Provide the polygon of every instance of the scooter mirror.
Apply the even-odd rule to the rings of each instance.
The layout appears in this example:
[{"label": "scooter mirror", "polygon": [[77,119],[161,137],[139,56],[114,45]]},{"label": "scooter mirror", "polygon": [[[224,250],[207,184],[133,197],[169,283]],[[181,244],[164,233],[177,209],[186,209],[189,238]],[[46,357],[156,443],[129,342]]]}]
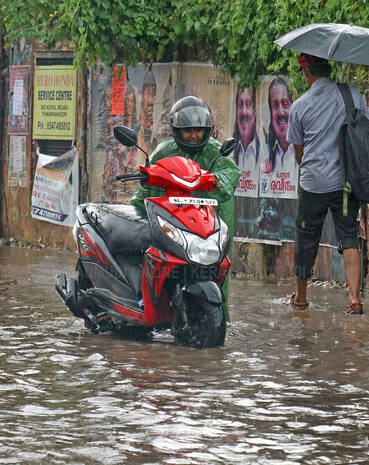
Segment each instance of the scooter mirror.
[{"label": "scooter mirror", "polygon": [[220,149],[220,155],[223,156],[227,156],[233,152],[235,145],[235,139],[233,138],[229,138],[224,141]]},{"label": "scooter mirror", "polygon": [[125,146],[131,147],[137,144],[137,135],[133,129],[123,126],[117,126],[115,127],[114,128],[114,134],[115,138]]}]

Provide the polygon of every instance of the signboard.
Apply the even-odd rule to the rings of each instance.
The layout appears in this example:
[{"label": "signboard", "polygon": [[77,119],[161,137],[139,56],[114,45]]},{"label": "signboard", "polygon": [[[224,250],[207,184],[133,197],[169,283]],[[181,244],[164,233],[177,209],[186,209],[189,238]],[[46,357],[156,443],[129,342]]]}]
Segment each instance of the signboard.
[{"label": "signboard", "polygon": [[8,134],[25,134],[29,133],[29,72],[30,66],[10,66],[9,71],[9,103],[8,126]]},{"label": "signboard", "polygon": [[75,212],[78,204],[78,159],[77,152],[73,149],[57,157],[43,154],[39,154],[34,180],[32,195],[32,216],[33,218],[65,226],[73,226],[76,220]]},{"label": "signboard", "polygon": [[75,138],[76,104],[76,71],[73,66],[62,65],[58,66],[38,66],[35,68],[34,81],[34,103],[33,126],[33,139],[72,140]]}]

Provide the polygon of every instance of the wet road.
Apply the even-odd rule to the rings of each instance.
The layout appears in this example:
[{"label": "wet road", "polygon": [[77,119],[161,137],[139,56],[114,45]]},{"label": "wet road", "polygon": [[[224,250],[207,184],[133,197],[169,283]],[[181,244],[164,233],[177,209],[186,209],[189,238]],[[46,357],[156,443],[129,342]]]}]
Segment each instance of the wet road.
[{"label": "wet road", "polygon": [[231,281],[231,320],[224,348],[200,350],[174,347],[170,335],[156,335],[152,343],[122,340],[109,334],[95,336],[70,314],[54,291],[54,277],[57,272],[73,273],[76,255],[56,252],[2,247],[0,251],[0,341],[0,464],[84,464],[208,465],[217,464],[369,464],[369,298],[365,301],[368,315],[354,316],[342,314],[346,293],[341,289],[309,288],[312,304],[308,311],[294,311],[282,304],[282,297],[290,291],[290,285],[278,285],[252,281]]}]

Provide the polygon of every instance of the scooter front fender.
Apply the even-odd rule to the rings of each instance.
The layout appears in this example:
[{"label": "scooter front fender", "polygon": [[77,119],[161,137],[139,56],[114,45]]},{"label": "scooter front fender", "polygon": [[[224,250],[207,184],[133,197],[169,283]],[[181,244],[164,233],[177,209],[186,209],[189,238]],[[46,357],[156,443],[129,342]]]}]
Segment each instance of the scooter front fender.
[{"label": "scooter front fender", "polygon": [[193,296],[201,299],[215,305],[221,305],[225,300],[223,293],[220,287],[216,282],[210,280],[208,281],[200,281],[184,287],[182,290],[185,296],[189,297]]}]

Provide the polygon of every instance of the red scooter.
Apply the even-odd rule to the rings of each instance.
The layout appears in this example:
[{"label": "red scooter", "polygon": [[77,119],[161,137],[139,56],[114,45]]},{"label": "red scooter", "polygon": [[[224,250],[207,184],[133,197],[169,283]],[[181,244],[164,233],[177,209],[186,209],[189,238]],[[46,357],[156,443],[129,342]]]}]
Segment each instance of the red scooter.
[{"label": "red scooter", "polygon": [[[145,200],[146,211],[140,213],[133,206],[117,204],[89,203],[80,205],[77,210],[77,220],[73,233],[79,252],[77,267],[78,279],[68,278],[63,273],[56,276],[56,290],[73,314],[84,319],[86,326],[96,333],[111,330],[127,333],[149,333],[153,330],[171,329],[175,343],[195,347],[211,347],[223,345],[226,331],[222,286],[230,264],[228,256],[230,241],[227,227],[214,210],[217,203],[215,199],[192,196],[193,191],[210,191],[214,185],[214,175],[201,169],[195,161],[181,157],[169,157],[158,161],[156,165],[150,165],[146,153],[146,163],[137,174],[117,175],[117,181],[138,180],[146,186],[158,186],[166,191],[162,197],[149,198]],[[115,136],[123,145],[132,146],[137,144],[136,134],[129,128],[119,126],[114,129]],[[220,156],[225,156],[233,152],[234,139],[228,139],[221,147]]]}]

